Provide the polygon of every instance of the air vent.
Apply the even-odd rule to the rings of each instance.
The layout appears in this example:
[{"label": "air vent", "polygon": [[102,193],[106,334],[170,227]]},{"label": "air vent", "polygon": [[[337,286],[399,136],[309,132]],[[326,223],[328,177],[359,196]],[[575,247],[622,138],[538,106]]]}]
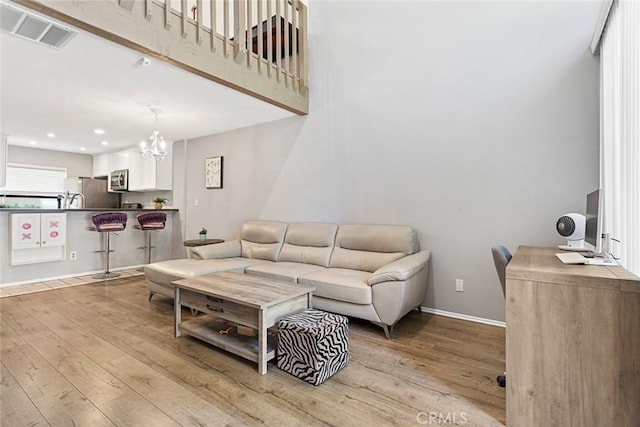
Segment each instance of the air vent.
[{"label": "air vent", "polygon": [[78,32],[60,25],[38,15],[32,13],[4,3],[0,3],[0,24],[2,30],[28,40],[54,48],[60,49],[75,36]]}]

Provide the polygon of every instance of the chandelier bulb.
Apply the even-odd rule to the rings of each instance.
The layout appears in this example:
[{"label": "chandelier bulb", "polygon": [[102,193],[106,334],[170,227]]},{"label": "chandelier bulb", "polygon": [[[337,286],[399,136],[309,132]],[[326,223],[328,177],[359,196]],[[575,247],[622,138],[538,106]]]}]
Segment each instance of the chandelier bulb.
[{"label": "chandelier bulb", "polygon": [[151,109],[155,116],[155,127],[148,138],[149,144],[145,141],[140,142],[140,151],[143,155],[148,156],[152,155],[158,160],[163,160],[167,153],[167,145],[163,137],[160,133],[158,129],[158,114],[162,112],[162,110],[154,108]]}]

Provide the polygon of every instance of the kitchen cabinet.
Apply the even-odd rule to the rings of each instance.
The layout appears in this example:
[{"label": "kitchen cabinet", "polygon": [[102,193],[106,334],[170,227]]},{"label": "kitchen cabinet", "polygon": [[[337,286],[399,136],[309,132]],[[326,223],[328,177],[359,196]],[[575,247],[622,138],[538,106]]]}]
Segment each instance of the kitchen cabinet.
[{"label": "kitchen cabinet", "polygon": [[108,164],[110,171],[126,169],[130,169],[130,159],[131,149],[107,154],[108,156]]},{"label": "kitchen cabinet", "polygon": [[11,265],[16,265],[61,260],[65,259],[66,235],[66,213],[23,213],[11,215]]},{"label": "kitchen cabinet", "polygon": [[170,142],[167,148],[168,152],[166,156],[163,160],[159,161],[153,156],[144,156],[140,154],[138,149],[135,147],[136,154],[130,153],[129,158],[131,160],[129,171],[129,191],[136,191],[172,190],[172,182],[173,176],[172,161],[173,157],[172,152],[172,145]]},{"label": "kitchen cabinet", "polygon": [[93,177],[102,176],[108,176],[111,170],[109,166],[108,158],[108,154],[103,154],[99,155],[93,155]]},{"label": "kitchen cabinet", "polygon": [[[140,192],[162,190],[172,190],[173,174],[173,165],[172,143],[169,143],[167,149],[168,153],[164,159],[158,162],[154,156],[143,156],[140,152],[137,146],[126,150],[100,155],[94,156],[93,165],[93,176],[108,176],[111,171],[125,169],[129,170],[128,179],[128,187],[129,191],[138,191]],[[109,181],[109,192],[111,190]]]},{"label": "kitchen cabinet", "polygon": [[127,155],[129,163],[128,186],[129,191],[140,191],[142,187],[141,186],[141,166],[142,156],[138,147],[127,150]]}]

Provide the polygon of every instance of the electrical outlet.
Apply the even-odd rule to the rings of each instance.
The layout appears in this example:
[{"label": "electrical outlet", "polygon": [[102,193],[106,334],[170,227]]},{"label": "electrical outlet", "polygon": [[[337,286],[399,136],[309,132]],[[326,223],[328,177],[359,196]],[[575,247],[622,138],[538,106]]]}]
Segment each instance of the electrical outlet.
[{"label": "electrical outlet", "polygon": [[456,291],[458,292],[462,292],[464,291],[463,286],[463,279],[456,279]]},{"label": "electrical outlet", "polygon": [[194,202],[194,206],[197,207],[199,206],[199,199],[195,199]]},{"label": "electrical outlet", "polygon": [[73,260],[77,259],[77,252],[73,251],[71,252],[70,253],[70,259]]}]

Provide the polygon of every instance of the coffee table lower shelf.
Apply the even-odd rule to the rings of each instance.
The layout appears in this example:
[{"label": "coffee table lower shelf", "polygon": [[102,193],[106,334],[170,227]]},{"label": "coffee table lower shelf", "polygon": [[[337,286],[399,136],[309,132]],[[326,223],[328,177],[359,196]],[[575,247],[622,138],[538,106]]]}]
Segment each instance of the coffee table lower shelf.
[{"label": "coffee table lower shelf", "polygon": [[[259,362],[259,347],[257,335],[252,337],[243,335],[237,333],[237,324],[227,320],[210,315],[201,315],[190,320],[181,322],[179,326],[180,330],[187,333],[191,336],[200,340],[254,362]],[[275,350],[277,343],[277,339],[275,329],[268,329],[267,338],[267,345],[266,360],[267,362],[275,358]]]}]

